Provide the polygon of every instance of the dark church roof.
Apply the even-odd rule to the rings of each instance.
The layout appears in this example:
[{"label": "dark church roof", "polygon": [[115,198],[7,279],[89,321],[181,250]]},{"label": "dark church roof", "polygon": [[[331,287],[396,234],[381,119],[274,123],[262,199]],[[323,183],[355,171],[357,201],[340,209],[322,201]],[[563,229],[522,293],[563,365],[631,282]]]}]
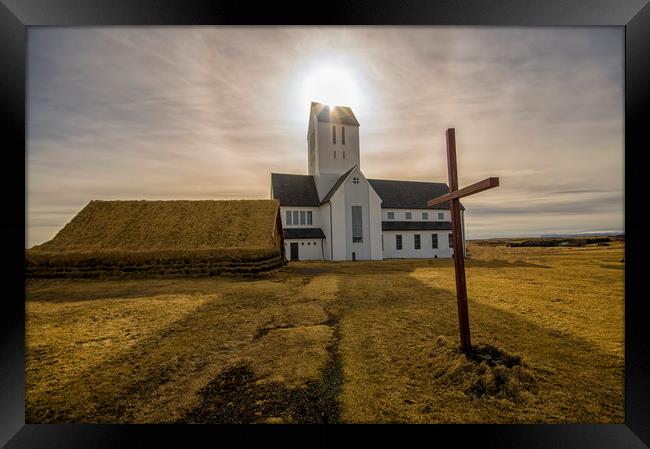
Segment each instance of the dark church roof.
[{"label": "dark church roof", "polygon": [[312,111],[316,114],[318,121],[325,122],[330,122],[332,123],[359,126],[359,123],[356,118],[350,107],[342,106],[335,106],[330,111],[330,106],[315,102],[311,102]]},{"label": "dark church roof", "polygon": [[[440,183],[368,179],[369,182],[382,200],[381,208],[410,209],[426,209],[428,200],[448,193],[447,183]],[[279,200],[281,206],[308,207],[318,207],[329,200],[339,187],[352,169],[351,169],[339,178],[321,202],[318,197],[316,186],[313,177],[309,175],[281,174],[271,173],[273,197]],[[443,203],[435,206],[435,209],[449,209],[449,203]],[[461,209],[465,208],[461,204]]]},{"label": "dark church roof", "polygon": [[326,238],[321,228],[284,228],[283,231],[285,239],[319,239]]},{"label": "dark church roof", "polygon": [[382,221],[382,231],[390,231],[413,230],[452,230],[451,222],[445,221]]},{"label": "dark church roof", "polygon": [[[450,193],[446,183],[440,183],[409,181],[367,179],[382,200],[381,208],[414,209],[420,209],[427,208],[427,204],[428,200]],[[443,203],[435,206],[435,209],[449,209],[449,203]],[[465,208],[461,204],[461,209]]]},{"label": "dark church roof", "polygon": [[272,173],[271,175],[273,198],[278,199],[281,206],[308,207],[318,207],[320,203],[315,183],[313,177],[309,175],[300,175]]}]

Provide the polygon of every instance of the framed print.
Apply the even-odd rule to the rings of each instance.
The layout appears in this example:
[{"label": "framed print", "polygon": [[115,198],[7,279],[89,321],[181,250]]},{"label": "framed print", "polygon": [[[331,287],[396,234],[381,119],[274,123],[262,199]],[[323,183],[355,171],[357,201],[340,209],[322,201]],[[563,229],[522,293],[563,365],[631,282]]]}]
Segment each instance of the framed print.
[{"label": "framed print", "polygon": [[3,410],[0,438],[5,447],[83,447],[211,445],[329,444],[357,433],[380,442],[439,441],[495,447],[649,447],[649,380],[643,251],[650,221],[644,199],[644,149],[647,145],[649,6],[642,0],[525,4],[518,2],[336,2],[321,6],[319,14],[295,12],[288,6],[219,2],[44,2],[31,0],[0,5],[3,117],[6,128],[5,286],[0,394]]}]

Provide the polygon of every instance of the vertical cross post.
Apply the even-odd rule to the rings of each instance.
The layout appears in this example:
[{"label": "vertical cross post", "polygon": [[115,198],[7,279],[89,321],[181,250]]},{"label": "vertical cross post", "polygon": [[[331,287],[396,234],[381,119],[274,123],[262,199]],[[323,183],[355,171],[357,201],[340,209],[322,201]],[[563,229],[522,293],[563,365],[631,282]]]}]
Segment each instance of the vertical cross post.
[{"label": "vertical cross post", "polygon": [[[471,345],[469,321],[467,300],[466,281],[465,276],[462,226],[460,214],[460,205],[458,197],[449,201],[451,210],[452,228],[452,240],[455,270],[458,315],[459,319],[461,348],[462,352],[467,353],[471,350]],[[448,167],[449,186],[450,194],[458,189],[458,178],[455,137],[455,128],[449,128],[446,132],[446,136]]]}]

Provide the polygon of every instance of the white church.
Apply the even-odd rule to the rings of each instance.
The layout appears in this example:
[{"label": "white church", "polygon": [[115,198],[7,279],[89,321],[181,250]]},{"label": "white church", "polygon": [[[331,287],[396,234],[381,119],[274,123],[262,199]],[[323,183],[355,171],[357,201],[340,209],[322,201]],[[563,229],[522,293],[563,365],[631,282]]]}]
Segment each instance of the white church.
[{"label": "white church", "polygon": [[[360,169],[359,123],[350,107],[339,106],[330,107],[312,101],[307,135],[308,175],[271,173],[271,198],[279,199],[287,258],[291,260],[379,260],[391,258],[450,258],[453,254],[451,242],[451,217],[448,203],[440,204],[434,209],[426,206],[428,200],[449,193],[448,186],[444,183],[373,179],[367,179]],[[461,217],[463,233],[463,249],[465,245],[464,209],[461,205]]]}]

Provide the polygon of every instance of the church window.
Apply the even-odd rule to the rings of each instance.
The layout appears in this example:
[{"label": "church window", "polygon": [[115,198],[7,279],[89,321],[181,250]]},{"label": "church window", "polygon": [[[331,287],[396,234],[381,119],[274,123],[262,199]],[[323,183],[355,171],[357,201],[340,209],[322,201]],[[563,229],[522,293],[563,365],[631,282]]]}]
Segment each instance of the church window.
[{"label": "church window", "polygon": [[443,212],[439,212],[438,214],[438,218],[439,220],[443,220],[444,218],[444,214]]},{"label": "church window", "polygon": [[343,127],[341,127],[341,141],[342,145],[345,145],[345,128]]},{"label": "church window", "polygon": [[353,184],[359,184],[359,178],[355,176],[352,180]]},{"label": "church window", "polygon": [[405,219],[407,220],[411,220],[412,218],[412,213],[410,212],[406,212],[405,215]]},{"label": "church window", "polygon": [[421,238],[420,234],[415,234],[414,237],[414,249],[418,250],[421,249]]},{"label": "church window", "polygon": [[299,223],[299,211],[293,211],[293,223],[294,225],[298,225]]},{"label": "church window", "polygon": [[422,220],[428,220],[428,212],[423,212],[422,215]]},{"label": "church window", "polygon": [[336,144],[336,130],[335,126],[332,126],[332,143],[335,144]]},{"label": "church window", "polygon": [[308,225],[312,225],[312,211],[307,211],[306,214],[307,214],[306,218],[307,220],[306,224]]},{"label": "church window", "polygon": [[352,206],[352,242],[363,242],[362,223],[362,206]]},{"label": "church window", "polygon": [[307,245],[310,246],[311,244],[311,242],[308,242]]},{"label": "church window", "polygon": [[432,247],[433,249],[437,249],[438,247],[438,235],[436,234],[432,234]]},{"label": "church window", "polygon": [[396,249],[398,250],[402,250],[402,235],[398,234],[397,236],[396,234]]},{"label": "church window", "polygon": [[305,225],[306,223],[306,212],[304,211],[300,211],[300,225]]},{"label": "church window", "polygon": [[288,210],[286,212],[286,224],[288,225],[292,225],[292,211]]},{"label": "church window", "polygon": [[393,212],[388,212],[387,214],[387,218],[390,220],[394,220],[395,218],[395,213]]}]

